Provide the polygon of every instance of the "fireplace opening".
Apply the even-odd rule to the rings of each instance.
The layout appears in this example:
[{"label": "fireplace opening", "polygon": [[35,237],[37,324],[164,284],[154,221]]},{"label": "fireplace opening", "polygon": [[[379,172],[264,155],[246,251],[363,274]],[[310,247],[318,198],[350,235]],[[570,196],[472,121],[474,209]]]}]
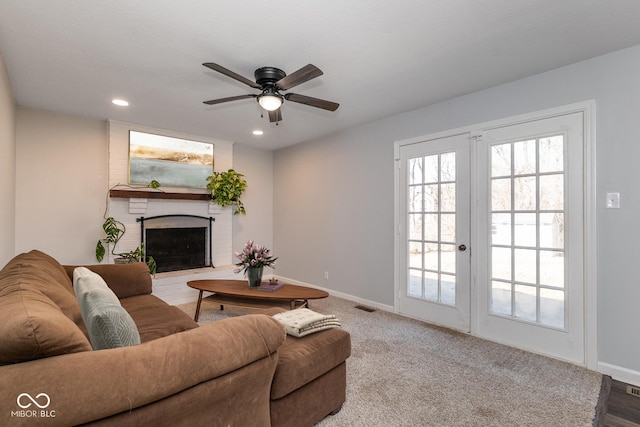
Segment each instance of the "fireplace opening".
[{"label": "fireplace opening", "polygon": [[157,265],[157,273],[208,267],[213,267],[211,257],[211,226],[214,218],[209,218],[187,215],[166,215],[155,217],[139,218],[145,250],[147,257],[153,257]]},{"label": "fireplace opening", "polygon": [[146,232],[146,240],[147,256],[153,257],[157,265],[157,272],[162,272],[173,271],[205,267],[205,251],[206,227],[195,227],[193,228],[182,228],[148,229]]}]

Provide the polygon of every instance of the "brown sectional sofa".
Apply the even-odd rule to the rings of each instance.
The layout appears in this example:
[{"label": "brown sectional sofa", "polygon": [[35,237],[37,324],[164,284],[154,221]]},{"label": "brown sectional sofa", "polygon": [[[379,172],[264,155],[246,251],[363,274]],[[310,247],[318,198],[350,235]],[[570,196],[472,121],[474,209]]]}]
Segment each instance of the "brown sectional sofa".
[{"label": "brown sectional sofa", "polygon": [[200,327],[184,312],[151,295],[151,279],[146,265],[142,263],[123,265],[95,265],[88,268],[102,277],[134,321],[140,336],[141,345],[93,351],[75,298],[72,281],[74,267],[61,265],[50,256],[36,250],[14,257],[0,272],[0,425],[95,425],[218,426],[310,426],[340,408],[345,399],[346,377],[346,362],[351,350],[349,333],[341,329],[332,329],[300,338],[286,336],[283,327],[267,314],[253,314],[219,321]]}]

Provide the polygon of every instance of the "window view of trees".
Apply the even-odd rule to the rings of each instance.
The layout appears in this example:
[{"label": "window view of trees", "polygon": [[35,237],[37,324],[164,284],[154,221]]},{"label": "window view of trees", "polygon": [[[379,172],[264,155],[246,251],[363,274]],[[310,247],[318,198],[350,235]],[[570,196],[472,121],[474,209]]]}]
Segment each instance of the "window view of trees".
[{"label": "window view of trees", "polygon": [[564,238],[565,234],[564,209],[564,135],[546,137],[495,145],[491,147],[491,246],[492,312],[558,328],[564,328]]},{"label": "window view of trees", "polygon": [[409,160],[409,216],[408,220],[409,232],[409,260],[410,274],[409,295],[455,306],[456,242],[456,168],[455,153],[444,153],[416,158]]}]

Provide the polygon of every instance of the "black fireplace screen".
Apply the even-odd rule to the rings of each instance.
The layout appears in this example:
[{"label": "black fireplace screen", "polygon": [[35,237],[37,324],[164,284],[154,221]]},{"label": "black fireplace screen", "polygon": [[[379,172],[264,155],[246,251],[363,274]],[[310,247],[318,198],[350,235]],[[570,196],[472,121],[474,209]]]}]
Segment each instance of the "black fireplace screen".
[{"label": "black fireplace screen", "polygon": [[141,224],[141,233],[147,257],[153,257],[157,265],[157,273],[208,267],[213,267],[211,254],[212,226],[213,218],[185,215],[165,215],[138,219]]}]

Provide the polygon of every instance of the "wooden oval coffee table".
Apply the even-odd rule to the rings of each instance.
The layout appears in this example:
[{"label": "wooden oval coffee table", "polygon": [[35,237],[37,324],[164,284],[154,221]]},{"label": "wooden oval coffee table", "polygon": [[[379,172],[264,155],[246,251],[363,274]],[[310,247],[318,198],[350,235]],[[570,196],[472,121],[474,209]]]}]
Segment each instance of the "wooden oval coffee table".
[{"label": "wooden oval coffee table", "polygon": [[266,308],[288,302],[292,310],[298,307],[308,307],[308,300],[325,298],[329,295],[326,291],[292,284],[283,283],[283,287],[274,291],[264,291],[249,287],[247,280],[234,280],[213,279],[209,280],[196,280],[186,282],[189,287],[199,290],[199,295],[194,320],[198,321],[204,291],[215,293],[209,299],[220,304],[222,311],[225,305],[234,305],[255,308]]}]

